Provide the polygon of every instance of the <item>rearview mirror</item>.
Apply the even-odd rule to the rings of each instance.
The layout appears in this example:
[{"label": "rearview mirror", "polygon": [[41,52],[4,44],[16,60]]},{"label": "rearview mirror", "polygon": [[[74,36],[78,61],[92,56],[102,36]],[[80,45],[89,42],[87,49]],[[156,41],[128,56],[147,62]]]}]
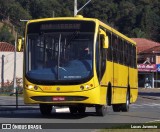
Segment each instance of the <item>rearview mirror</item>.
[{"label": "rearview mirror", "polygon": [[17,45],[17,50],[19,53],[22,49],[22,38],[20,38],[19,40],[18,38]]},{"label": "rearview mirror", "polygon": [[104,39],[103,48],[108,48],[108,45],[109,41],[108,40],[108,36],[104,36]]},{"label": "rearview mirror", "polygon": [[109,44],[109,39],[105,32],[101,29],[100,30],[100,34],[102,37],[101,36],[103,48],[108,48]]}]

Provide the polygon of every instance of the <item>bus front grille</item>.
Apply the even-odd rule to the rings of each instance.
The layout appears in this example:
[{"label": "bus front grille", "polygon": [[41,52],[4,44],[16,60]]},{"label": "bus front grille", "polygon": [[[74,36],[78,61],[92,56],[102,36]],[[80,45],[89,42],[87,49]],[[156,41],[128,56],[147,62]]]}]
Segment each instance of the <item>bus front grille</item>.
[{"label": "bus front grille", "polygon": [[34,96],[30,98],[33,99],[31,100],[46,102],[57,102],[72,101],[83,101],[87,99],[88,99],[88,97],[82,96]]}]

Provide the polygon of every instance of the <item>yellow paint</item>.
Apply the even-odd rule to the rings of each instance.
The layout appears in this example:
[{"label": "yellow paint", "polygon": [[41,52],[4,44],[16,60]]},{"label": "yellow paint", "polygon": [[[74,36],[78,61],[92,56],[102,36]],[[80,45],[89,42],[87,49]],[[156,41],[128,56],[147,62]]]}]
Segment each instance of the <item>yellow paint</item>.
[{"label": "yellow paint", "polygon": [[[106,70],[104,75],[102,79],[99,83],[96,72],[96,65],[95,61],[94,61],[93,70],[94,75],[92,79],[82,84],[76,85],[60,85],[56,86],[51,85],[51,86],[47,85],[47,86],[42,85],[38,85],[38,90],[30,89],[27,88],[26,85],[32,84],[33,86],[37,84],[33,84],[26,79],[24,79],[24,99],[25,103],[29,104],[36,103],[45,103],[43,102],[37,102],[31,99],[32,96],[83,96],[88,97],[88,99],[83,101],[70,101],[62,102],[67,104],[69,103],[73,103],[94,104],[98,104],[105,105],[106,103],[106,98],[108,86],[109,82],[110,83],[112,87],[112,104],[125,103],[126,99],[126,95],[128,84],[128,75],[129,73],[129,77],[130,87],[135,89],[130,89],[131,99],[130,98],[131,103],[136,101],[138,95],[137,74],[137,69],[130,68],[128,73],[128,67],[108,61],[106,61]],[[97,36],[97,34],[99,30],[99,26],[102,26],[108,30],[112,31],[115,35],[116,34],[125,40],[135,45],[136,43],[132,40],[120,33],[114,29],[96,19],[79,17],[64,17],[60,18],[49,18],[33,20],[28,21],[27,25],[30,23],[34,23],[44,21],[49,21],[54,20],[58,21],[65,20],[77,20],[90,21],[94,21],[96,24],[95,36],[94,41],[94,50],[95,52],[95,47]],[[82,86],[84,86],[84,90],[79,89]],[[54,103],[52,102],[44,102],[46,103],[50,103],[54,105]],[[96,58],[94,52],[94,60]],[[57,87],[61,88],[59,89],[61,90],[57,90]],[[86,85],[88,85],[91,87],[86,87]],[[99,86],[101,85],[99,84],[104,85],[105,86]],[[114,68],[113,70],[113,66],[114,64]]]}]

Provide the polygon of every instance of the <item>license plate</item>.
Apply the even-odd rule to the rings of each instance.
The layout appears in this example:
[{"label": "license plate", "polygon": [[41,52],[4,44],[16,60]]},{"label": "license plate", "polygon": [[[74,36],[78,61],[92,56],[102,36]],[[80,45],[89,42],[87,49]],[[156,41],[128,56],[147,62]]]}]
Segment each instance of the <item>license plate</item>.
[{"label": "license plate", "polygon": [[65,97],[53,97],[52,100],[55,101],[65,101]]}]

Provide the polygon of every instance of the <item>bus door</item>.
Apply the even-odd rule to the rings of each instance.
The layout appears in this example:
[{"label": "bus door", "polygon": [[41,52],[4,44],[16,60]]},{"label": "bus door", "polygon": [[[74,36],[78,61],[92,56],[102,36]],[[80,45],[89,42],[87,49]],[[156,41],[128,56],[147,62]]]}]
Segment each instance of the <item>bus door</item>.
[{"label": "bus door", "polygon": [[[107,51],[106,53],[106,48],[104,48],[104,40],[105,42],[104,37],[105,37],[104,32],[102,35],[101,31],[98,36],[98,40],[96,46],[96,66],[98,79],[100,83],[101,83],[103,75],[104,75],[106,68],[106,61],[107,53],[106,55]],[[100,30],[102,31],[101,28]]]}]

